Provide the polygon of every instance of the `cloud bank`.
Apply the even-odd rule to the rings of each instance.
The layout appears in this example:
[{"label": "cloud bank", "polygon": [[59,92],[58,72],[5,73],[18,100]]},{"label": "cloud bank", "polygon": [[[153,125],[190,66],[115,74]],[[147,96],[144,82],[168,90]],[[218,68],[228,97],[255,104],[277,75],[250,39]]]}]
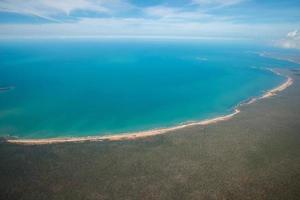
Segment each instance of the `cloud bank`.
[{"label": "cloud bank", "polygon": [[292,31],[288,33],[287,34],[285,38],[277,42],[277,46],[284,48],[291,49],[300,49],[300,34],[299,30],[296,30]]},{"label": "cloud bank", "polygon": [[50,20],[56,21],[60,21],[59,18],[63,15],[69,15],[73,12],[78,11],[93,12],[109,14],[114,12],[118,10],[127,8],[129,4],[123,1],[119,0],[25,0],[0,0],[0,11],[16,13],[36,16]]},{"label": "cloud bank", "polygon": [[203,6],[212,5],[221,7],[225,6],[229,6],[238,4],[246,0],[193,0],[193,3]]},{"label": "cloud bank", "polygon": [[[127,0],[9,0],[0,0],[0,38],[15,37],[111,37],[117,36],[144,37],[207,37],[230,38],[244,38],[276,40],[289,31],[299,27],[300,15],[297,11],[300,10],[300,2],[298,7],[293,4],[287,7],[289,0],[283,2],[279,0],[275,3],[266,2],[261,5],[260,1],[250,0],[184,0],[180,1],[166,0],[149,0],[145,1]],[[298,39],[300,34],[296,31],[280,41],[280,46],[288,48],[296,48],[299,44]],[[28,21],[23,21],[24,17]]]}]

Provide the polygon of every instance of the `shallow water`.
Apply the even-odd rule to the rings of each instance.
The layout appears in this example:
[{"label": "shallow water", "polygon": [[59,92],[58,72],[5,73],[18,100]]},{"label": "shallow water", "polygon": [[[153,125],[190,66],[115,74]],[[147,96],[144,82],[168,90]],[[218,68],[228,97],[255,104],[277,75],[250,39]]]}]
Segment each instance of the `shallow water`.
[{"label": "shallow water", "polygon": [[233,107],[240,102],[253,96],[257,96],[281,83],[283,78],[261,68],[283,65],[281,61],[260,57],[255,53],[265,49],[262,47],[239,43],[219,42],[192,41],[92,40],[22,40],[18,41],[0,41],[0,87],[13,87],[13,89],[0,92],[0,135],[9,135],[27,138],[38,138],[97,135],[144,130],[161,127],[166,127],[189,121],[205,119],[231,112]]}]

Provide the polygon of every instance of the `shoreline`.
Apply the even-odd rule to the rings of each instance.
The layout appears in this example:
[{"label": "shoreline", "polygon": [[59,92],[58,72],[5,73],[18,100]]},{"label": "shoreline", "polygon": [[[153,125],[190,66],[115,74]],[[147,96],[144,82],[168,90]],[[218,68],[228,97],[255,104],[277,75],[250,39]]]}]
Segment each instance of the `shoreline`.
[{"label": "shoreline", "polygon": [[123,133],[115,135],[97,136],[74,137],[56,138],[32,139],[7,139],[6,142],[14,144],[27,145],[38,145],[53,144],[75,142],[84,142],[107,141],[114,141],[131,140],[153,136],[165,134],[165,133],[197,125],[202,126],[208,125],[216,123],[223,121],[226,121],[232,118],[241,112],[239,108],[245,105],[248,105],[256,102],[262,99],[269,98],[276,95],[284,90],[293,84],[293,80],[289,75],[284,75],[276,70],[267,68],[266,70],[268,70],[276,74],[276,75],[285,77],[286,79],[283,83],[278,86],[274,88],[269,90],[260,96],[258,97],[254,97],[249,100],[245,102],[241,102],[235,106],[234,110],[232,113],[225,115],[209,119],[178,125],[172,127],[166,128],[155,129],[130,133]]},{"label": "shoreline", "polygon": [[283,56],[277,55],[278,56],[271,54],[273,53],[261,52],[263,53],[258,53],[258,55],[262,57],[269,58],[281,61],[286,61],[291,63],[298,64],[299,66],[300,62],[300,61],[293,58],[291,58]]}]

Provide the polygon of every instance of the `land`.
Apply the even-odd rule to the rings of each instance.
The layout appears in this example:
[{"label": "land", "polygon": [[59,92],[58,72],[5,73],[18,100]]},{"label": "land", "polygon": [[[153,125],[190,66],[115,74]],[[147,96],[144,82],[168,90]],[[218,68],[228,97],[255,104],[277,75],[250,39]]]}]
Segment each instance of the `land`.
[{"label": "land", "polygon": [[0,199],[181,199],[300,199],[300,81],[300,70],[296,69],[280,71],[293,79],[293,84],[273,96],[240,107],[240,112],[228,120],[221,120],[217,123],[213,123],[191,126],[169,131],[169,133],[135,139],[91,141],[46,144],[42,145],[27,145],[11,143],[3,140],[0,146]]},{"label": "land", "polygon": [[300,59],[298,54],[294,54],[288,53],[287,54],[281,53],[276,53],[272,52],[274,53],[268,52],[263,52],[258,54],[260,55],[260,56],[274,59],[286,61],[293,63],[300,64]]}]

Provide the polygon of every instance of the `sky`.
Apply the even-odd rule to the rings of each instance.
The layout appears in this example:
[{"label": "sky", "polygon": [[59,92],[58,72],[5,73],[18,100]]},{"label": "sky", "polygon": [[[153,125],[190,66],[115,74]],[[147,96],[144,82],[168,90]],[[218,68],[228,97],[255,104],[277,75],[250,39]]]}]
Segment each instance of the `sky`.
[{"label": "sky", "polygon": [[0,0],[0,38],[17,37],[59,37],[63,38],[88,37],[144,37],[189,38],[209,38],[232,39],[248,39],[268,41],[285,48],[300,48],[300,7],[300,0]]}]

